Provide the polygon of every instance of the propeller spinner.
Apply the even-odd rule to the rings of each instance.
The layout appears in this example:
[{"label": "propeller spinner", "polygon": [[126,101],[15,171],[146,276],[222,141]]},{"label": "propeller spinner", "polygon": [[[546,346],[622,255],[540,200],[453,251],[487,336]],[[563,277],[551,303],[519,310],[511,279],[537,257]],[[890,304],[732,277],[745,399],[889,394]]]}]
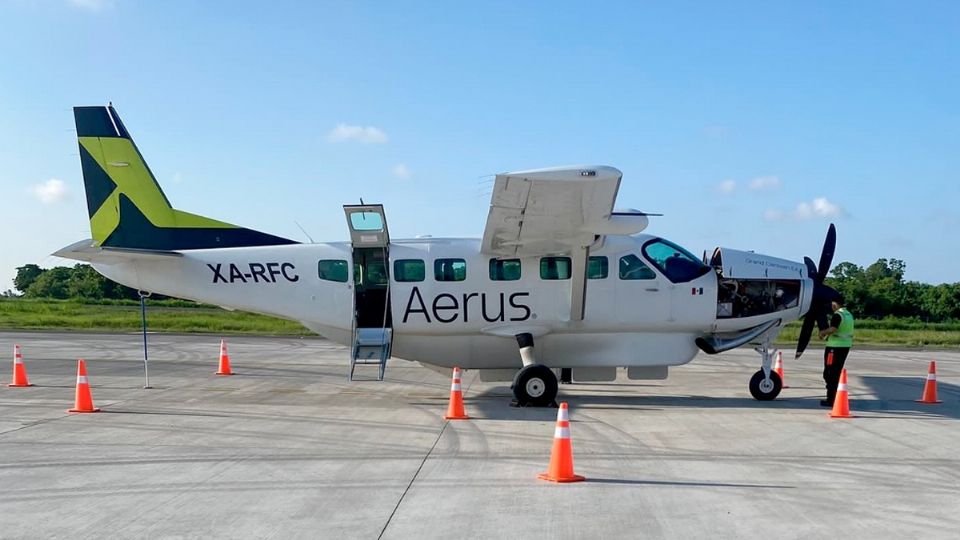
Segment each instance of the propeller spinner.
[{"label": "propeller spinner", "polygon": [[823,283],[830,269],[836,246],[836,227],[831,223],[829,227],[819,261],[819,265],[815,265],[809,257],[803,257],[808,270],[808,274],[814,282],[814,288],[810,307],[805,316],[798,340],[795,358],[799,358],[807,347],[811,338],[814,324],[819,322],[818,326],[822,329],[826,327],[826,317],[829,313],[830,302],[839,295],[836,290]]}]

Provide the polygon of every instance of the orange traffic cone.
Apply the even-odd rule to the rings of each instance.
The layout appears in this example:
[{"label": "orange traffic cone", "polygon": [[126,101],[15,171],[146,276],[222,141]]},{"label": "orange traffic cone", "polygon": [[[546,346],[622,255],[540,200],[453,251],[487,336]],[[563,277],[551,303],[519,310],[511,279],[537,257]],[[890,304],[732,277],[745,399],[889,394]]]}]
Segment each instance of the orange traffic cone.
[{"label": "orange traffic cone", "polygon": [[229,356],[227,352],[227,347],[225,343],[225,340],[221,339],[220,349],[219,366],[218,371],[214,374],[224,376],[232,375],[234,374],[231,370]]},{"label": "orange traffic cone", "polygon": [[850,414],[848,397],[847,376],[846,369],[842,369],[841,375],[836,394],[832,411],[829,416],[832,418],[851,418],[854,417]]},{"label": "orange traffic cone", "polygon": [[453,368],[452,380],[449,403],[447,412],[444,418],[448,420],[470,419],[465,413],[461,385],[461,370],[458,366]]},{"label": "orange traffic cone", "polygon": [[566,402],[562,402],[558,412],[550,463],[547,471],[538,475],[538,479],[561,483],[568,483],[586,480],[583,476],[576,475],[573,471],[573,465],[572,444],[570,435],[568,406]]},{"label": "orange traffic cone", "polygon": [[78,362],[78,367],[75,402],[74,408],[68,410],[67,412],[74,413],[90,413],[99,412],[100,408],[94,408],[87,374],[85,361],[81,358]]},{"label": "orange traffic cone", "polygon": [[935,361],[931,361],[928,370],[926,381],[923,392],[922,399],[915,401],[919,403],[932,404],[943,403],[938,398],[937,394],[936,371],[936,366]]},{"label": "orange traffic cone", "polygon": [[20,345],[16,344],[14,346],[14,353],[13,376],[12,382],[7,386],[12,387],[28,387],[33,385],[29,383],[25,366],[22,359],[22,355],[20,349]]},{"label": "orange traffic cone", "polygon": [[790,388],[786,384],[783,369],[782,352],[778,350],[777,354],[774,371],[777,373],[781,380],[782,388]]}]

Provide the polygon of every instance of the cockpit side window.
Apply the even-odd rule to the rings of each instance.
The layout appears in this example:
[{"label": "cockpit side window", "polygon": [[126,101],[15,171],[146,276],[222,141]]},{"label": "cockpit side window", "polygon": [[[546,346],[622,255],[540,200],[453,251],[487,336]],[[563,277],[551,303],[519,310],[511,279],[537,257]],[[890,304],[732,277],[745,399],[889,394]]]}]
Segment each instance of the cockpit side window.
[{"label": "cockpit side window", "polygon": [[691,281],[709,272],[710,268],[704,264],[692,254],[677,245],[663,239],[654,239],[644,244],[643,249],[644,254],[671,282],[680,283]]},{"label": "cockpit side window", "polygon": [[633,254],[629,254],[620,258],[619,265],[619,277],[623,280],[647,280],[656,279],[656,275],[640,258]]}]

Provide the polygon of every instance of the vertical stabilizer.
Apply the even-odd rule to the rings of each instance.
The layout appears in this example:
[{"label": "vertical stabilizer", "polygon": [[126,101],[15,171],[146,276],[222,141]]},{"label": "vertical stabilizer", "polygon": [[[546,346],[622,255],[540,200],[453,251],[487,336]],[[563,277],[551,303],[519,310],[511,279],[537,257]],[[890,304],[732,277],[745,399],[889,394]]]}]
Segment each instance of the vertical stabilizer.
[{"label": "vertical stabilizer", "polygon": [[74,108],[81,163],[92,235],[97,246],[163,250],[170,250],[291,244],[297,242],[174,209],[165,195],[112,105],[78,107]]}]

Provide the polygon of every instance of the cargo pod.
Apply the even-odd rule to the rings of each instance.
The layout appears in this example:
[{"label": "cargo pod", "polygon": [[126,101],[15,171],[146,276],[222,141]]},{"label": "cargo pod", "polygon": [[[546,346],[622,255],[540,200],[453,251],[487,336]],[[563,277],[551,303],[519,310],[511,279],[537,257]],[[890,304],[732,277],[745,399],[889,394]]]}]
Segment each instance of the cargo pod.
[{"label": "cargo pod", "polygon": [[804,264],[797,262],[726,248],[716,248],[710,260],[710,264],[718,274],[717,319],[746,318],[799,308],[802,298],[802,280],[807,277]]}]

